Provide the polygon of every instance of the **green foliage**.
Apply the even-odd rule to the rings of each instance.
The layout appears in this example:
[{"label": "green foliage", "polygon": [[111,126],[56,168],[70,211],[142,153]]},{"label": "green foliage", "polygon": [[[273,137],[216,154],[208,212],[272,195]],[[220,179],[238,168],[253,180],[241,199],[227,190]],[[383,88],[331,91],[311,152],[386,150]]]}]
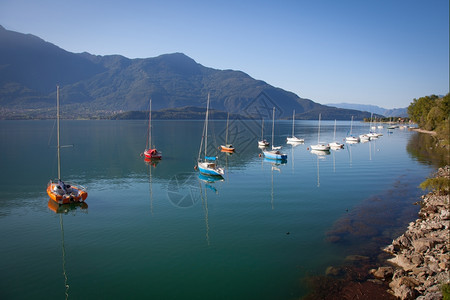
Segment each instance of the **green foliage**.
[{"label": "green foliage", "polygon": [[448,194],[448,193],[450,189],[450,179],[445,177],[438,177],[434,178],[429,178],[420,184],[420,186],[423,190],[427,190],[426,189],[435,191],[439,194]]},{"label": "green foliage", "polygon": [[408,108],[408,113],[410,118],[419,125],[419,127],[426,130],[435,131],[438,135],[440,140],[442,140],[444,145],[449,145],[449,135],[450,99],[450,94],[448,94],[441,98],[435,95],[423,97],[418,99],[414,99]]},{"label": "green foliage", "polygon": [[447,284],[443,284],[441,288],[442,293],[443,297],[443,300],[450,300],[450,283],[445,283]]},{"label": "green foliage", "polygon": [[[426,129],[426,128],[425,127],[427,123],[427,117],[431,109],[436,105],[434,101],[438,98],[435,94],[430,96],[422,97],[418,99],[414,99],[413,101],[408,108],[408,114],[411,119],[419,125],[419,127]],[[428,130],[433,130],[431,129],[427,129]]]}]

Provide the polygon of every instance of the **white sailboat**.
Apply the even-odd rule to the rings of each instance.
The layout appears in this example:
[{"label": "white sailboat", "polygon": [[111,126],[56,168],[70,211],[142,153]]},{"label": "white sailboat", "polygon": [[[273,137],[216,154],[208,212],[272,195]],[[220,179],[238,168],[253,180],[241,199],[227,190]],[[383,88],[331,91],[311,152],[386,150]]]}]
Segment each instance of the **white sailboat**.
[{"label": "white sailboat", "polygon": [[[204,130],[204,134],[202,137],[202,141],[200,145],[198,160],[197,167],[200,173],[210,176],[224,176],[224,169],[217,166],[216,161],[218,157],[207,156],[208,131],[208,120],[209,108],[210,96],[208,92],[207,106],[205,119]],[[205,144],[204,149],[204,157],[202,161],[201,157],[203,139]]]},{"label": "white sailboat", "polygon": [[287,137],[287,142],[290,143],[303,143],[304,141],[304,139],[296,137],[294,134],[295,120],[295,110],[293,111],[293,115],[292,132],[292,137]]},{"label": "white sailboat", "polygon": [[311,145],[311,149],[313,150],[320,151],[328,151],[330,150],[330,146],[331,145],[320,142],[320,128],[321,118],[321,114],[319,114],[319,118],[318,135],[318,140],[317,144],[313,145]]},{"label": "white sailboat", "polygon": [[349,143],[358,143],[360,141],[359,137],[353,135],[352,133],[353,117],[352,115],[351,122],[350,135],[346,137],[346,142]]},{"label": "white sailboat", "polygon": [[261,147],[268,147],[269,145],[269,141],[268,143],[266,139],[264,139],[263,131],[264,133],[264,119],[262,119],[261,132],[261,140],[258,141],[258,146]]},{"label": "white sailboat", "polygon": [[370,125],[370,129],[371,129],[369,133],[366,135],[371,139],[377,138],[380,136],[375,132],[371,130],[376,130],[376,126],[372,126],[373,114],[372,112],[371,114]]},{"label": "white sailboat", "polygon": [[265,157],[269,159],[282,160],[286,160],[287,158],[287,154],[285,154],[280,151],[281,147],[274,147],[274,124],[275,110],[275,106],[273,109],[273,115],[272,134],[272,150],[264,150],[263,152]]},{"label": "white sailboat", "polygon": [[336,137],[336,120],[335,118],[334,129],[334,136],[333,140],[334,140],[333,142],[329,144],[331,148],[336,150],[339,149],[343,148],[345,146],[341,143],[337,142]]}]

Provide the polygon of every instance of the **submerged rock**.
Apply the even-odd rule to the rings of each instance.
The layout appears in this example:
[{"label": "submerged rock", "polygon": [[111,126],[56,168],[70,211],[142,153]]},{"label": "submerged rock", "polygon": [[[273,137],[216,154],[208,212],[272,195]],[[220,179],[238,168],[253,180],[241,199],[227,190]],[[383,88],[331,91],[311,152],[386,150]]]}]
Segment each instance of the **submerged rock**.
[{"label": "submerged rock", "polygon": [[[391,280],[389,284],[391,294],[401,299],[442,299],[441,285],[450,283],[450,273],[449,275],[450,261],[449,253],[450,245],[450,226],[449,195],[445,195],[434,193],[430,193],[422,197],[421,203],[422,207],[419,213],[420,219],[410,223],[406,232],[395,240],[389,245],[382,250],[394,256],[387,261],[394,265],[395,270],[391,273],[387,271],[389,267],[380,267],[372,272],[373,276],[384,279]],[[450,180],[450,167],[449,166],[439,169],[437,176],[444,177]]]}]

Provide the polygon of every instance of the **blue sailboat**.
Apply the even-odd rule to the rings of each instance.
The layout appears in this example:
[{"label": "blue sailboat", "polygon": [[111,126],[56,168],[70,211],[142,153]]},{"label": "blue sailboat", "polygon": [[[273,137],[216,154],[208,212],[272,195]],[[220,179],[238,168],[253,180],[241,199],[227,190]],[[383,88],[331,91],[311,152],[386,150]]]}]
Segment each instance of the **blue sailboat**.
[{"label": "blue sailboat", "polygon": [[287,160],[287,154],[282,153],[280,150],[281,147],[274,147],[274,124],[275,110],[275,106],[273,109],[273,117],[272,136],[272,150],[265,150],[263,151],[265,158],[266,158],[274,160]]},{"label": "blue sailboat", "polygon": [[[202,141],[200,146],[197,167],[199,172],[205,175],[212,176],[217,176],[224,177],[224,169],[217,166],[216,159],[217,161],[217,157],[209,156],[207,154],[208,132],[208,123],[209,107],[210,97],[208,92],[207,108],[206,112],[204,128],[204,134],[202,137]],[[205,144],[204,147],[204,158],[202,161],[201,156],[202,149],[203,139]]]}]

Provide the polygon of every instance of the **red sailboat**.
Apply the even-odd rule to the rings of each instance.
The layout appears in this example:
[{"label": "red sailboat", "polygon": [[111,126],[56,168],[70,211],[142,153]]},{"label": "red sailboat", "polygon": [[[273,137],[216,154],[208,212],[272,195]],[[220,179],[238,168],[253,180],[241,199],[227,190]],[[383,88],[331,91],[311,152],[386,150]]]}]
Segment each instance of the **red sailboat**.
[{"label": "red sailboat", "polygon": [[147,159],[161,159],[162,157],[162,153],[157,150],[156,148],[152,148],[151,138],[152,138],[151,118],[151,110],[152,100],[150,99],[149,117],[148,134],[147,140],[146,149],[144,152],[144,157]]}]

